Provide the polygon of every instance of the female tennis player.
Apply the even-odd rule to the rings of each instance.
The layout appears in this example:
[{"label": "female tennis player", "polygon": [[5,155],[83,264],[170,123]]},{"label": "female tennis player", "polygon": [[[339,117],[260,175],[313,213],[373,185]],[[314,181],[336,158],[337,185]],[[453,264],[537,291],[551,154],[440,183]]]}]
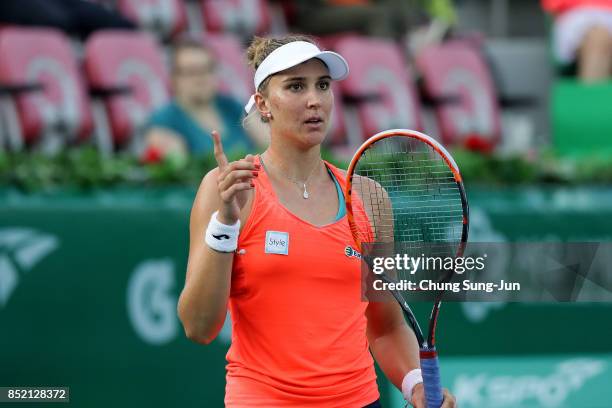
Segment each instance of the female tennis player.
[{"label": "female tennis player", "polygon": [[[321,146],[329,126],[334,101],[330,86],[332,80],[340,80],[348,76],[348,64],[339,54],[320,50],[310,38],[303,36],[287,36],[279,39],[255,38],[248,50],[248,60],[256,70],[254,80],[256,92],[246,106],[248,120],[255,118],[269,127],[271,138],[269,147],[263,154],[228,163],[217,132],[212,133],[218,167],[204,176],[191,212],[189,261],[185,286],[179,299],[178,312],[188,338],[207,345],[217,336],[225,320],[228,306],[233,320],[232,342],[228,355],[225,403],[227,407],[380,407],[372,354],[390,380],[415,407],[425,408],[417,342],[396,302],[362,302],[360,261],[355,251],[350,250],[353,240],[346,217],[343,190],[345,173],[321,159]],[[443,408],[455,407],[455,398],[445,390]]]}]

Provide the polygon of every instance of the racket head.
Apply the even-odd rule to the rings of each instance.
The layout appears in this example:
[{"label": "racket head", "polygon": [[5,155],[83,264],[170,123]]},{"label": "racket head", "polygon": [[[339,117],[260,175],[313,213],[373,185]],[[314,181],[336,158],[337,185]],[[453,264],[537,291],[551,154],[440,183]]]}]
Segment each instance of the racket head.
[{"label": "racket head", "polygon": [[[364,246],[371,248],[379,244],[392,247],[395,253],[411,253],[420,255],[425,246],[443,251],[452,256],[462,256],[469,229],[469,209],[462,178],[458,166],[450,154],[439,142],[427,135],[417,131],[404,129],[393,129],[373,135],[355,153],[348,168],[346,182],[346,201],[347,217],[356,246],[363,255]],[[430,317],[428,341],[430,348],[435,344],[435,329],[442,293],[439,293]],[[412,313],[403,306],[407,303],[403,293],[393,293],[408,316]],[[401,272],[395,271],[399,274],[389,279],[398,281],[402,279]],[[450,279],[452,272],[439,279]],[[417,328],[413,327],[418,338]],[[405,301],[399,301],[398,296]]]},{"label": "racket head", "polygon": [[[461,243],[467,242],[469,226],[469,210],[462,178],[458,166],[448,151],[436,140],[421,132],[404,129],[393,129],[376,134],[362,144],[351,159],[346,178],[346,202],[347,216],[355,243],[360,249],[363,243],[374,242],[405,242],[456,243],[458,250],[464,249]],[[372,219],[372,215],[392,218],[394,223],[391,237],[390,225]],[[363,218],[364,207],[369,205],[375,214],[367,213],[368,219]],[[402,216],[418,222],[411,226],[398,221],[405,221]],[[420,214],[424,220],[414,220]],[[433,218],[430,214],[438,215],[438,219]],[[431,228],[418,228],[423,225]],[[441,206],[439,200],[445,200]],[[389,202],[383,203],[388,198]]]}]

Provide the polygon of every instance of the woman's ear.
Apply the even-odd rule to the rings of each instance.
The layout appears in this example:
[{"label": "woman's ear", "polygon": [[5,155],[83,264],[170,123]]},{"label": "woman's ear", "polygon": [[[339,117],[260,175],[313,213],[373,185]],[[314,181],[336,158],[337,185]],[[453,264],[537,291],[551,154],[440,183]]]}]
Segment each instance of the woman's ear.
[{"label": "woman's ear", "polygon": [[267,100],[258,92],[255,95],[255,105],[257,109],[260,113],[262,118],[263,119],[267,121],[272,117]]}]

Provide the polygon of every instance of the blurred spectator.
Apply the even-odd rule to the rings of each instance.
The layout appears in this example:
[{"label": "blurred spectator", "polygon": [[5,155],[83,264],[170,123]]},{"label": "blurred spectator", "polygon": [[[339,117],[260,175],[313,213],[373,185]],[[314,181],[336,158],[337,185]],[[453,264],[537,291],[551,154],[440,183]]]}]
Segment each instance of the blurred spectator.
[{"label": "blurred spectator", "polygon": [[432,46],[441,42],[451,35],[453,30],[457,23],[457,17],[452,0],[419,0],[418,15],[406,29],[404,40],[408,50],[411,55],[418,55],[422,49]]},{"label": "blurred spectator", "polygon": [[555,56],[560,63],[566,66],[576,63],[578,77],[585,82],[595,82],[609,79],[612,72],[612,0],[541,0],[542,7],[554,16],[553,40]]},{"label": "blurred spectator", "polygon": [[163,156],[170,154],[184,155],[188,153],[202,154],[214,150],[210,134],[211,130],[218,130],[222,138],[224,147],[228,150],[252,152],[257,144],[246,132],[242,126],[243,104],[227,96],[217,93],[215,72],[216,64],[211,52],[196,40],[182,39],[176,43],[172,60],[172,82],[175,98],[152,115],[148,125],[149,129],[146,135],[146,151],[158,151]]},{"label": "blurred spectator", "polygon": [[85,0],[0,0],[0,23],[30,26],[42,26],[58,28],[68,33],[85,38],[94,31],[101,29],[115,28],[128,29],[134,29],[135,25],[120,14],[100,4]]},{"label": "blurred spectator", "polygon": [[445,23],[451,26],[457,23],[457,17],[453,2],[452,0],[427,0],[422,3],[423,7],[426,11],[431,19],[434,19]]}]

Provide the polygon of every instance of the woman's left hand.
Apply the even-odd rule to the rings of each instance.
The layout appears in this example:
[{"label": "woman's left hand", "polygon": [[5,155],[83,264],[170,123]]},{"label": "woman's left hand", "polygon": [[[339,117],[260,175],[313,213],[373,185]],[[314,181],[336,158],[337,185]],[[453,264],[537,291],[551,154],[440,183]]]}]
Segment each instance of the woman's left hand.
[{"label": "woman's left hand", "polygon": [[[416,408],[427,408],[423,384],[421,383],[415,386],[412,393],[412,406]],[[443,389],[443,393],[444,399],[442,404],[440,408],[457,408],[456,399],[447,389]]]}]

